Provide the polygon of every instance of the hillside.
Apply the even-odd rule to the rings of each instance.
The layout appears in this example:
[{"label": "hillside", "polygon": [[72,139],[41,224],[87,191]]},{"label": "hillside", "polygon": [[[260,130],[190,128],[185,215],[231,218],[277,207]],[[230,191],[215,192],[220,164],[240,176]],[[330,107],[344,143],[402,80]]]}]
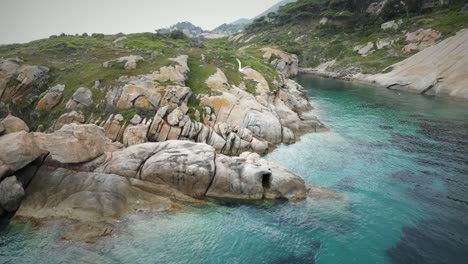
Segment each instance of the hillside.
[{"label": "hillside", "polygon": [[[79,36],[57,36],[20,45],[7,45],[0,48],[0,117],[5,117],[9,114],[22,118],[32,130],[53,132],[70,123],[95,124],[104,128],[107,137],[114,141],[122,142],[127,146],[148,141],[164,141],[170,139],[185,139],[211,144],[217,151],[227,154],[238,154],[247,150],[264,154],[276,144],[294,142],[297,135],[310,131],[320,130],[324,126],[310,113],[312,109],[301,86],[288,78],[297,74],[297,57],[277,50],[265,50],[261,47],[238,50],[228,44],[225,40],[201,42],[174,31],[170,33],[148,33],[106,36],[99,34]],[[240,70],[237,59],[246,67]]]},{"label": "hillside", "polygon": [[263,45],[271,43],[284,50],[298,55],[301,68],[314,68],[324,63],[319,69],[334,72],[336,76],[343,78],[356,73],[378,73],[384,70],[389,66],[406,58],[453,35],[461,29],[468,27],[468,13],[461,11],[466,1],[445,1],[451,4],[438,7],[427,7],[428,1],[410,1],[406,6],[398,1],[358,1],[314,0],[300,0],[281,7],[277,13],[272,13],[257,19],[248,27],[244,33],[237,35],[235,43],[239,48],[248,45]]}]

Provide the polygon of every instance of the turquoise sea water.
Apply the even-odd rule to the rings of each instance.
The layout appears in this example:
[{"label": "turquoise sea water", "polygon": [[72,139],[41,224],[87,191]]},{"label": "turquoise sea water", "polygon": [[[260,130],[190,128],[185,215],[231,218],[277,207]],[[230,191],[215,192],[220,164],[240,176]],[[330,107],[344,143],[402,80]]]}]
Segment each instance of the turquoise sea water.
[{"label": "turquoise sea water", "polygon": [[104,238],[93,245],[59,240],[63,227],[51,223],[40,227],[29,224],[8,225],[6,220],[0,223],[0,263],[409,263],[468,263],[468,103],[403,93],[377,88],[306,76],[302,76],[297,80],[308,89],[311,100],[319,117],[332,130],[327,133],[304,135],[297,144],[278,147],[268,158],[303,176],[308,184],[327,186],[344,194],[347,200],[308,200],[295,203],[280,202],[255,203],[221,202],[216,206],[195,208],[178,213],[168,214],[143,213],[132,216],[119,224],[121,228],[112,237]]}]

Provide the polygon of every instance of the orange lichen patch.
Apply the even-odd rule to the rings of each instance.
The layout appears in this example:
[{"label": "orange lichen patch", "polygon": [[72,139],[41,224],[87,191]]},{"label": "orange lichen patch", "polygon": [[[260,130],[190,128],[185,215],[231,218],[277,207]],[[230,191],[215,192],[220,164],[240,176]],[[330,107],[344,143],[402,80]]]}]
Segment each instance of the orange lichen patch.
[{"label": "orange lichen patch", "polygon": [[225,107],[229,105],[229,101],[225,98],[221,97],[217,97],[213,99],[213,109],[214,107],[215,111],[219,111],[224,107]]},{"label": "orange lichen patch", "polygon": [[128,95],[129,94],[134,93],[139,93],[144,92],[144,89],[143,88],[136,85],[130,85],[127,90]]},{"label": "orange lichen patch", "polygon": [[47,105],[46,100],[42,99],[38,102],[37,107],[37,108],[41,110],[45,110],[47,109]]},{"label": "orange lichen patch", "polygon": [[148,101],[146,97],[139,97],[135,102],[135,106],[141,108],[148,109],[152,108],[150,106],[150,102]]}]

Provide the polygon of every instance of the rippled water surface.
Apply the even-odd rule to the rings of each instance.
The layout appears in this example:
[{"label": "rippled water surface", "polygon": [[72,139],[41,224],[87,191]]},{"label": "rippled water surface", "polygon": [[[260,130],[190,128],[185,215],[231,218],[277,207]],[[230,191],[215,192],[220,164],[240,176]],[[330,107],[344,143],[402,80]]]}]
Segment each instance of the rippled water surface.
[{"label": "rippled water surface", "polygon": [[468,103],[403,93],[331,80],[301,76],[298,81],[307,88],[317,114],[332,131],[327,133],[304,135],[297,144],[277,148],[268,158],[303,176],[308,184],[322,185],[343,193],[347,199],[308,200],[296,203],[272,203],[252,204],[224,202],[217,206],[194,208],[180,213],[155,215],[139,214],[121,223],[123,229],[93,245],[59,240],[63,228],[53,224],[37,227],[27,224],[7,225],[5,219],[0,225],[0,263],[468,263]]}]

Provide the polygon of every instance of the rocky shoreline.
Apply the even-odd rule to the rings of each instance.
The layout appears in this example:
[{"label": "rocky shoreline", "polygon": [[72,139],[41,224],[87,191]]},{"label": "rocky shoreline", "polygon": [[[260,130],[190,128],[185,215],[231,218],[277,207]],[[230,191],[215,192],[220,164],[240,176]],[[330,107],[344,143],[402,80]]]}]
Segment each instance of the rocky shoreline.
[{"label": "rocky shoreline", "polygon": [[453,99],[468,100],[468,90],[465,84],[468,80],[468,47],[465,42],[468,38],[468,29],[463,29],[454,36],[448,38],[430,47],[424,49],[418,53],[400,62],[388,67],[387,72],[373,75],[363,74],[357,68],[341,69],[342,70],[333,69],[334,61],[327,62],[315,68],[300,68],[298,73],[307,74],[311,74],[323,77],[367,84],[406,92],[452,98]]},{"label": "rocky shoreline", "polygon": [[[0,121],[0,212],[14,213],[13,220],[33,220],[64,219],[81,222],[64,239],[76,237],[76,232],[84,232],[85,240],[112,234],[112,229],[96,227],[96,223],[112,223],[140,210],[167,212],[193,204],[204,204],[206,198],[248,200],[258,201],[280,199],[294,201],[306,199],[308,192],[303,179],[288,170],[261,158],[260,154],[265,154],[281,143],[292,144],[301,134],[326,131],[325,126],[315,117],[304,88],[289,78],[298,74],[298,57],[275,49],[264,48],[264,57],[278,72],[280,79],[273,82],[274,86],[259,72],[248,66],[242,70],[245,82],[254,82],[255,92],[248,92],[243,81],[240,86],[231,84],[220,68],[204,82],[212,93],[195,95],[202,111],[190,109],[189,100],[193,96],[192,88],[186,86],[189,71],[188,56],[182,55],[171,59],[173,63],[152,73],[130,77],[122,76],[117,87],[112,87],[78,88],[66,103],[64,113],[47,128],[38,127],[34,133],[26,122],[10,114]],[[64,85],[57,84],[39,95],[33,93],[47,77],[49,68],[28,65],[31,75],[13,87],[3,85],[2,100],[35,101],[37,114],[53,109],[63,100]],[[93,113],[87,117],[82,113],[91,110],[96,102],[94,90],[100,89],[106,96],[99,103],[118,111],[106,117],[95,118]],[[4,81],[25,70],[21,60],[0,60]],[[153,117],[136,115],[127,121],[119,112],[131,109],[145,109],[146,113],[155,113]],[[129,56],[114,61],[125,62],[134,70],[142,59]],[[104,67],[109,67],[113,61],[107,61]]]}]

